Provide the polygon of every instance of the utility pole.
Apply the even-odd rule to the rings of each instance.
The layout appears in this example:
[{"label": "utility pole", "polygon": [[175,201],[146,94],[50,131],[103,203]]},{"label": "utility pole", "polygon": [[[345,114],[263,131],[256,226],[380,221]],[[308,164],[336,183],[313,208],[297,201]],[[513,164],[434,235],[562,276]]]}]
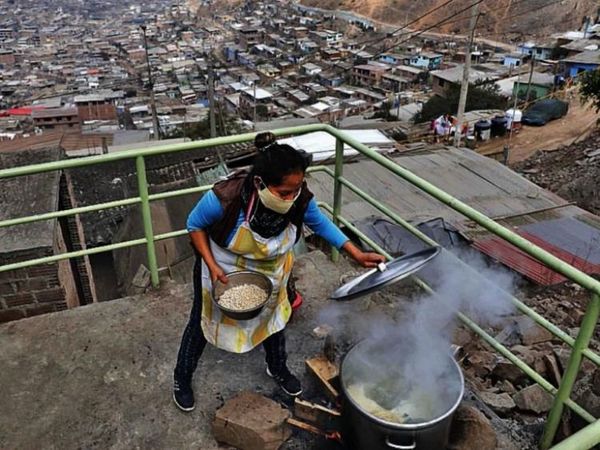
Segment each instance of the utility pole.
[{"label": "utility pole", "polygon": [[141,25],[140,27],[143,33],[145,53],[147,66],[148,76],[148,81],[150,93],[150,97],[152,114],[153,127],[154,135],[154,140],[160,140],[160,134],[158,121],[156,109],[156,105],[153,87],[154,87],[151,68],[149,58],[147,41],[146,30],[146,25]]},{"label": "utility pole", "polygon": [[531,87],[533,73],[534,69],[535,59],[535,55],[532,53],[531,65],[530,70],[528,84],[526,92],[525,100],[526,104],[529,103],[529,98]]},{"label": "utility pole", "polygon": [[256,81],[254,81],[253,84],[253,128],[256,129],[257,114],[257,110],[256,85]]},{"label": "utility pole", "polygon": [[214,78],[213,69],[212,50],[208,56],[208,85],[209,107],[210,136],[212,138],[216,137],[216,130],[215,113],[214,109],[215,105],[214,92]]},{"label": "utility pole", "polygon": [[457,121],[455,129],[454,142],[453,146],[458,147],[460,144],[460,137],[465,110],[469,83],[469,75],[471,64],[471,53],[477,21],[480,15],[478,11],[479,7],[479,3],[475,3],[471,8],[470,33],[465,55],[465,61],[458,108],[457,115]]}]

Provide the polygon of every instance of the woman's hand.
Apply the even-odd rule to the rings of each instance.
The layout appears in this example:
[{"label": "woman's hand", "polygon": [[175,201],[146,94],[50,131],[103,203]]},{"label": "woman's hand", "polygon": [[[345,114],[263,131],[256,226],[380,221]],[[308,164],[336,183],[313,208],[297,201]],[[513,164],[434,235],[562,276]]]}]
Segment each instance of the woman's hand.
[{"label": "woman's hand", "polygon": [[350,241],[347,241],[342,248],[347,251],[350,256],[356,261],[364,267],[368,268],[372,268],[377,266],[378,264],[386,261],[386,258],[382,255],[376,253],[370,252],[363,252]]},{"label": "woman's hand", "polygon": [[223,283],[226,284],[228,283],[228,279],[224,271],[220,266],[215,264],[214,266],[209,268],[209,270],[212,282],[214,283],[217,279]]},{"label": "woman's hand", "polygon": [[386,258],[382,255],[376,253],[368,252],[359,252],[361,253],[354,257],[355,260],[364,267],[369,268],[377,267],[378,264],[386,261]]}]

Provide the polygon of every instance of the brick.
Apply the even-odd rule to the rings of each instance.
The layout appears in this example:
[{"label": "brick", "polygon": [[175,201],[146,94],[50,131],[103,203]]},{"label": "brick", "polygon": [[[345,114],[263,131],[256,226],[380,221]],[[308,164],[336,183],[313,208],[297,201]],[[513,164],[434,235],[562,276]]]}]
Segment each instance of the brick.
[{"label": "brick", "polygon": [[0,281],[8,281],[26,279],[28,274],[26,269],[16,269],[14,270],[7,271],[3,272],[0,272]]},{"label": "brick", "polygon": [[27,271],[29,277],[33,278],[38,277],[53,276],[57,276],[58,268],[57,264],[53,263],[52,265],[48,265],[48,264],[29,267]]},{"label": "brick", "polygon": [[43,303],[64,302],[65,296],[63,288],[59,287],[57,288],[53,288],[40,291],[35,293],[35,297],[37,301]]},{"label": "brick", "polygon": [[290,437],[291,432],[287,426],[287,420],[290,416],[290,412],[275,402],[254,392],[244,391],[228,401],[217,411],[212,427],[213,435],[217,441],[244,450],[277,450]]},{"label": "brick", "polygon": [[0,296],[16,294],[15,286],[12,283],[8,282],[0,282]]},{"label": "brick", "polygon": [[34,303],[34,297],[31,293],[26,292],[22,293],[18,293],[13,295],[8,295],[4,297],[7,307],[12,307],[25,305],[29,304]]},{"label": "brick", "polygon": [[4,310],[0,311],[0,323],[2,323],[21,319],[25,317],[25,313],[23,310],[19,309],[12,309],[8,310]]},{"label": "brick", "polygon": [[16,282],[17,291],[21,292],[22,291],[37,291],[49,288],[46,278],[37,277],[39,278],[32,278],[25,280],[21,280]]},{"label": "brick", "polygon": [[50,304],[46,304],[44,305],[37,305],[30,307],[26,308],[25,312],[27,317],[30,317],[34,316],[48,313],[55,312],[55,309],[54,305]]}]

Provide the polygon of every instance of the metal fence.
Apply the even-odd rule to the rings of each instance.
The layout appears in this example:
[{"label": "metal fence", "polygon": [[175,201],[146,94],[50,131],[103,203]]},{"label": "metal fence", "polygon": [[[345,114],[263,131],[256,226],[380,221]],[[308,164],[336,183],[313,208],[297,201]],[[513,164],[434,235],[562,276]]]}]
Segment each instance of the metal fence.
[{"label": "metal fence", "polygon": [[[434,241],[406,221],[397,213],[362,190],[343,176],[343,150],[345,143],[408,182],[500,237],[587,290],[590,294],[590,299],[577,336],[573,338],[515,297],[511,299],[518,310],[549,331],[572,349],[565,372],[559,386],[553,385],[473,321],[461,313],[457,313],[460,320],[499,353],[509,360],[555,398],[548,416],[540,446],[544,450],[550,448],[555,438],[565,405],[589,423],[586,427],[552,448],[557,450],[576,449],[589,449],[600,442],[600,421],[569,398],[584,357],[600,367],[600,356],[588,348],[600,314],[600,282],[559,259],[428,182],[331,126],[316,124],[275,130],[277,136],[298,135],[322,130],[336,138],[336,157],[334,170],[324,166],[311,167],[310,172],[324,172],[332,177],[334,196],[333,206],[320,201],[320,206],[331,214],[335,222],[346,226],[368,244],[390,258],[388,254],[342,215],[342,197],[344,189],[348,189],[426,243],[436,245]],[[112,208],[140,204],[144,226],[144,238],[14,263],[0,266],[1,272],[139,245],[146,245],[148,264],[153,286],[160,284],[154,242],[187,234],[186,229],[155,235],[153,229],[150,202],[210,190],[210,185],[153,194],[149,194],[146,176],[145,158],[155,155],[247,142],[254,140],[255,132],[192,142],[40,164],[0,170],[0,180],[22,176],[101,164],[121,160],[135,159],[139,196],[94,205],[0,221],[0,228],[69,216]],[[416,283],[430,293],[437,295],[428,285],[417,277],[412,277]],[[337,261],[338,255],[335,250],[332,257]]]}]

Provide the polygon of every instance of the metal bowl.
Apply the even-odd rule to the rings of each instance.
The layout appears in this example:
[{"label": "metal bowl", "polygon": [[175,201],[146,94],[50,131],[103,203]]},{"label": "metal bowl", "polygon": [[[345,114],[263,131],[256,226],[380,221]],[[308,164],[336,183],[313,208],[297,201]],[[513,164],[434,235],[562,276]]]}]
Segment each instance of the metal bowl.
[{"label": "metal bowl", "polygon": [[[212,298],[213,302],[223,314],[230,318],[237,320],[248,320],[254,318],[260,314],[271,297],[273,286],[271,280],[266,276],[258,272],[246,270],[227,273],[226,275],[229,281],[225,284],[218,280],[213,282],[212,291]],[[257,286],[267,292],[267,298],[259,305],[250,309],[244,310],[233,310],[222,306],[217,301],[226,290],[243,284],[249,284]]]}]

